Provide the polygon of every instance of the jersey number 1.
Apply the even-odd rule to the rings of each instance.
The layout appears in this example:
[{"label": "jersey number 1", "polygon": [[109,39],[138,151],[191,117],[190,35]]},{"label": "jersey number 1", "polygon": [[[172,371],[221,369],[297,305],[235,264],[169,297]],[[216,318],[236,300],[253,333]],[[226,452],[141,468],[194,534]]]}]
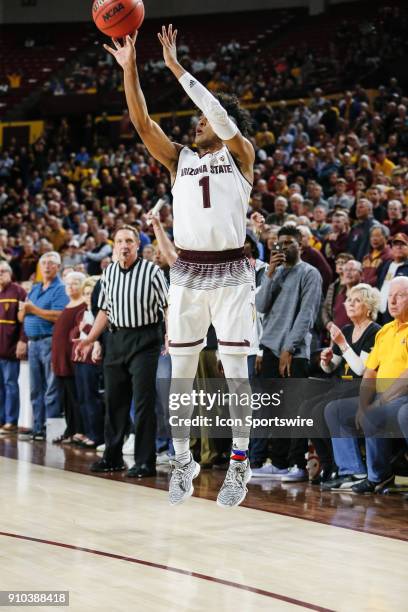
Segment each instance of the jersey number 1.
[{"label": "jersey number 1", "polygon": [[210,194],[210,190],[209,186],[210,180],[209,176],[203,176],[199,182],[199,185],[202,187],[203,191],[203,207],[205,208],[209,208],[211,207]]}]

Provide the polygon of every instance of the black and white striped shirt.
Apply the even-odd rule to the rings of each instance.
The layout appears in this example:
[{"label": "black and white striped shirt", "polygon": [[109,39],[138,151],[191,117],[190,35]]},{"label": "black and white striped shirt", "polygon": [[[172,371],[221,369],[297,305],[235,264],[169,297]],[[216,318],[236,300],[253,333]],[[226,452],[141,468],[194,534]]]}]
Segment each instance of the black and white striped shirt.
[{"label": "black and white striped shirt", "polygon": [[97,306],[106,312],[110,323],[119,328],[134,328],[163,321],[163,312],[167,307],[167,300],[168,286],[165,276],[158,266],[144,259],[138,258],[130,268],[124,269],[116,262],[109,265],[104,272],[101,278],[101,288]]}]

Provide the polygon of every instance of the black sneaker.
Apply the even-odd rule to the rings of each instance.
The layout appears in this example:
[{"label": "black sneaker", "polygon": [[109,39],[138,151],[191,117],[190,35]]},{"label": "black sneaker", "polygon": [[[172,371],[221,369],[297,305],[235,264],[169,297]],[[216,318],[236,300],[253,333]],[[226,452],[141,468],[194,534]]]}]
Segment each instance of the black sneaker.
[{"label": "black sneaker", "polygon": [[322,484],[322,490],[329,491],[338,491],[351,490],[352,486],[357,484],[361,482],[366,479],[366,475],[344,475],[334,479]]},{"label": "black sneaker", "polygon": [[386,486],[394,482],[395,476],[391,475],[382,481],[377,483],[375,483],[367,479],[364,480],[359,483],[357,483],[351,487],[351,492],[357,494],[372,494],[381,492]]},{"label": "black sneaker", "polygon": [[46,440],[46,436],[45,432],[34,432],[32,435],[32,440],[35,441],[44,441]]},{"label": "black sneaker", "polygon": [[330,466],[324,468],[310,481],[312,485],[321,485],[328,482],[331,482],[338,479],[339,477],[336,469]]},{"label": "black sneaker", "polygon": [[101,459],[91,464],[90,469],[91,472],[101,473],[105,473],[125,470],[127,467],[123,461],[118,464],[114,464],[110,463],[104,459]]}]

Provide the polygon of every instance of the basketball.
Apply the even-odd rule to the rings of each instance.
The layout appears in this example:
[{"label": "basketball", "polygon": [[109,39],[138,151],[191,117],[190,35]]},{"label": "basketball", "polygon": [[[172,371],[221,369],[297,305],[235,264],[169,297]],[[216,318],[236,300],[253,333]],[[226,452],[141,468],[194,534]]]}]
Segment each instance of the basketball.
[{"label": "basketball", "polygon": [[142,0],[94,0],[92,10],[93,19],[98,29],[106,35],[113,38],[121,38],[133,33],[140,28],[143,22],[145,14],[144,4]]}]

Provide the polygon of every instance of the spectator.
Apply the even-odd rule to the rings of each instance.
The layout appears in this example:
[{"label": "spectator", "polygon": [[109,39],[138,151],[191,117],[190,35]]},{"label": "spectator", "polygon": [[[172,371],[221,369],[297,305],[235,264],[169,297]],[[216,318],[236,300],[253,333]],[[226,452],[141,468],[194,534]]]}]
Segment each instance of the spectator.
[{"label": "spectator", "polygon": [[347,251],[351,253],[356,259],[361,262],[363,258],[369,251],[370,246],[369,241],[370,231],[373,226],[379,223],[374,219],[371,202],[368,199],[364,198],[358,201],[356,208],[357,223],[352,228],[349,235]]},{"label": "spectator", "polygon": [[62,224],[62,220],[54,216],[50,216],[48,220],[48,225],[45,232],[47,237],[53,246],[55,251],[60,251],[64,245],[66,240],[66,230],[63,229]]},{"label": "spectator", "polygon": [[58,276],[61,260],[60,255],[56,252],[51,252],[43,255],[40,260],[40,265],[43,281],[34,285],[28,296],[28,301],[20,302],[19,321],[24,321],[24,331],[29,341],[28,348],[28,356],[30,376],[30,389],[34,420],[32,436],[33,440],[45,440],[45,417],[53,418],[61,416],[61,410],[59,405],[56,379],[51,366],[51,349],[53,329],[55,324],[69,300],[65,292],[64,286]]},{"label": "spectator", "polygon": [[27,343],[22,326],[17,317],[19,302],[24,302],[26,298],[26,293],[22,287],[12,282],[12,271],[10,266],[4,259],[0,264],[0,435],[17,433],[20,404],[20,398],[18,380],[21,360],[27,357]]},{"label": "spectator", "polygon": [[384,223],[387,218],[387,210],[383,204],[381,193],[378,187],[372,185],[367,192],[367,197],[371,202],[373,206],[373,215],[376,220],[380,223]]},{"label": "spectator", "polygon": [[11,266],[16,280],[20,282],[30,280],[36,271],[39,258],[38,254],[34,251],[34,242],[31,236],[27,235],[23,241],[23,247],[21,253],[11,260]]},{"label": "spectator", "polygon": [[[341,329],[350,322],[347,316],[345,308],[345,302],[349,290],[353,287],[361,282],[362,272],[362,264],[355,260],[350,260],[343,265],[342,272],[343,285],[340,287],[333,304],[333,323]],[[325,326],[330,330],[330,322]]]},{"label": "spectator", "polygon": [[339,253],[335,261],[335,271],[338,276],[334,282],[329,287],[322,306],[321,315],[321,320],[325,329],[329,329],[334,317],[334,309],[335,301],[339,292],[341,291],[344,285],[344,278],[343,274],[344,266],[347,262],[353,260],[353,255],[346,253]]},{"label": "spectator", "polygon": [[374,174],[383,173],[386,177],[390,177],[392,173],[395,168],[395,164],[387,158],[386,151],[385,147],[380,147],[376,156],[376,162],[374,168]]},{"label": "spectator", "polygon": [[71,334],[74,328],[77,317],[82,316],[86,308],[81,288],[86,276],[78,272],[70,272],[65,279],[65,288],[69,301],[54,326],[51,350],[51,357],[52,369],[57,381],[59,404],[64,414],[66,422],[66,428],[63,435],[52,442],[61,442],[65,444],[80,443],[86,439],[78,401],[73,364],[71,358],[72,349],[71,340]]},{"label": "spectator", "polygon": [[150,244],[151,245],[146,245],[143,249],[142,255],[144,259],[147,259],[148,261],[155,262],[156,252],[156,250],[154,246]]},{"label": "spectator", "polygon": [[327,207],[320,205],[314,207],[313,216],[314,220],[311,225],[312,233],[321,244],[325,239],[332,231],[332,226],[326,222],[327,214]]},{"label": "spectator", "polygon": [[[307,377],[311,343],[312,329],[316,320],[321,300],[321,279],[319,273],[310,265],[300,260],[301,233],[294,227],[282,227],[278,234],[278,243],[282,251],[272,251],[268,269],[264,275],[256,299],[257,310],[264,315],[261,343],[263,350],[261,373],[264,378],[295,377]],[[308,480],[305,457],[308,441],[296,439],[280,439],[273,442],[272,464],[260,467],[267,456],[268,440],[257,440],[253,442],[251,450],[251,464],[257,468],[253,473],[277,475],[282,481]],[[299,296],[294,300],[293,295]]]},{"label": "spectator", "polygon": [[[408,278],[395,278],[391,282],[388,300],[388,309],[393,320],[382,328],[376,335],[374,347],[366,361],[366,367],[359,397],[334,401],[328,404],[325,411],[326,420],[331,433],[335,459],[339,469],[339,478],[323,485],[324,490],[348,489],[357,494],[379,493],[395,480],[391,465],[392,438],[379,438],[379,431],[385,431],[386,420],[391,418],[398,424],[404,438],[408,442],[408,419],[407,398],[405,388],[401,389],[400,378],[406,378],[408,371],[407,341],[408,335]],[[366,465],[363,461],[358,441],[361,427],[365,435]]]},{"label": "spectator", "polygon": [[279,196],[275,198],[274,205],[274,212],[267,216],[266,221],[267,224],[271,224],[279,226],[283,226],[287,219],[288,215],[287,211],[288,205],[287,199],[283,196]]},{"label": "spectator", "polygon": [[[345,304],[347,313],[351,323],[341,330],[333,324],[330,329],[330,335],[333,346],[323,350],[320,355],[320,367],[326,374],[330,374],[344,380],[359,379],[363,376],[365,362],[374,344],[376,334],[380,330],[380,326],[374,322],[377,315],[379,303],[379,291],[365,284],[358,284],[350,290]],[[329,392],[306,401],[302,406],[302,413],[313,417],[315,423],[324,423],[324,411],[326,406],[331,400],[353,396],[356,391],[355,385],[335,385]],[[322,469],[318,477],[311,484],[320,484],[334,479],[337,474],[337,467],[334,461],[329,431],[323,426],[323,433],[329,434],[318,439],[314,438],[313,443],[318,453]]]},{"label": "spectator", "polygon": [[362,281],[374,287],[377,285],[377,275],[379,267],[385,262],[392,260],[392,252],[387,243],[389,236],[389,229],[382,225],[377,227],[373,226],[370,231],[370,244],[371,248],[369,253],[363,258],[362,264],[363,270],[362,277]]},{"label": "spectator", "polygon": [[408,276],[408,235],[401,233],[394,235],[392,242],[392,260],[384,261],[378,270],[377,277],[377,286],[380,290],[381,298],[380,306],[381,322],[385,323],[391,320],[387,307],[388,296],[390,284],[395,277],[402,276]]},{"label": "spectator", "polygon": [[301,249],[301,260],[315,267],[319,272],[322,279],[322,292],[323,298],[326,294],[329,286],[332,280],[332,271],[326,260],[321,253],[310,245],[310,240],[312,237],[312,233],[308,227],[304,226],[297,226],[302,236]]},{"label": "spectator", "polygon": [[65,269],[65,267],[74,267],[82,263],[84,258],[83,254],[79,250],[79,242],[73,238],[68,244],[68,246],[64,253],[62,257],[62,265]]},{"label": "spectator", "polygon": [[392,200],[388,203],[387,210],[388,215],[388,219],[383,222],[389,229],[392,238],[395,234],[403,232],[408,235],[408,224],[403,220],[402,205],[400,201],[396,200]]},{"label": "spectator", "polygon": [[92,276],[101,274],[101,261],[106,257],[111,256],[112,252],[112,248],[108,241],[108,232],[105,230],[98,230],[96,236],[95,246],[90,252],[86,252],[85,258],[88,262],[87,267],[88,274]]},{"label": "spectator", "polygon": [[338,211],[333,214],[331,224],[331,232],[328,234],[323,242],[321,251],[324,256],[334,270],[335,260],[339,254],[346,252],[350,227],[348,214],[343,211]]},{"label": "spectator", "polygon": [[345,178],[337,178],[335,185],[335,194],[328,198],[328,206],[331,211],[337,208],[342,208],[350,210],[354,202],[353,198],[352,198],[346,194],[347,184]]},{"label": "spectator", "polygon": [[[80,445],[86,448],[95,448],[103,442],[103,423],[104,413],[99,391],[100,379],[102,372],[99,358],[95,364],[94,356],[99,355],[101,348],[98,341],[89,347],[89,353],[82,359],[75,358],[75,350],[71,350],[74,363],[75,381],[79,406],[86,437],[81,441]],[[72,340],[77,338],[85,339],[91,330],[95,319],[91,305],[93,291],[97,281],[97,277],[90,277],[82,283],[82,296],[86,306],[85,310],[79,310],[76,315],[75,326],[69,335]]]}]

